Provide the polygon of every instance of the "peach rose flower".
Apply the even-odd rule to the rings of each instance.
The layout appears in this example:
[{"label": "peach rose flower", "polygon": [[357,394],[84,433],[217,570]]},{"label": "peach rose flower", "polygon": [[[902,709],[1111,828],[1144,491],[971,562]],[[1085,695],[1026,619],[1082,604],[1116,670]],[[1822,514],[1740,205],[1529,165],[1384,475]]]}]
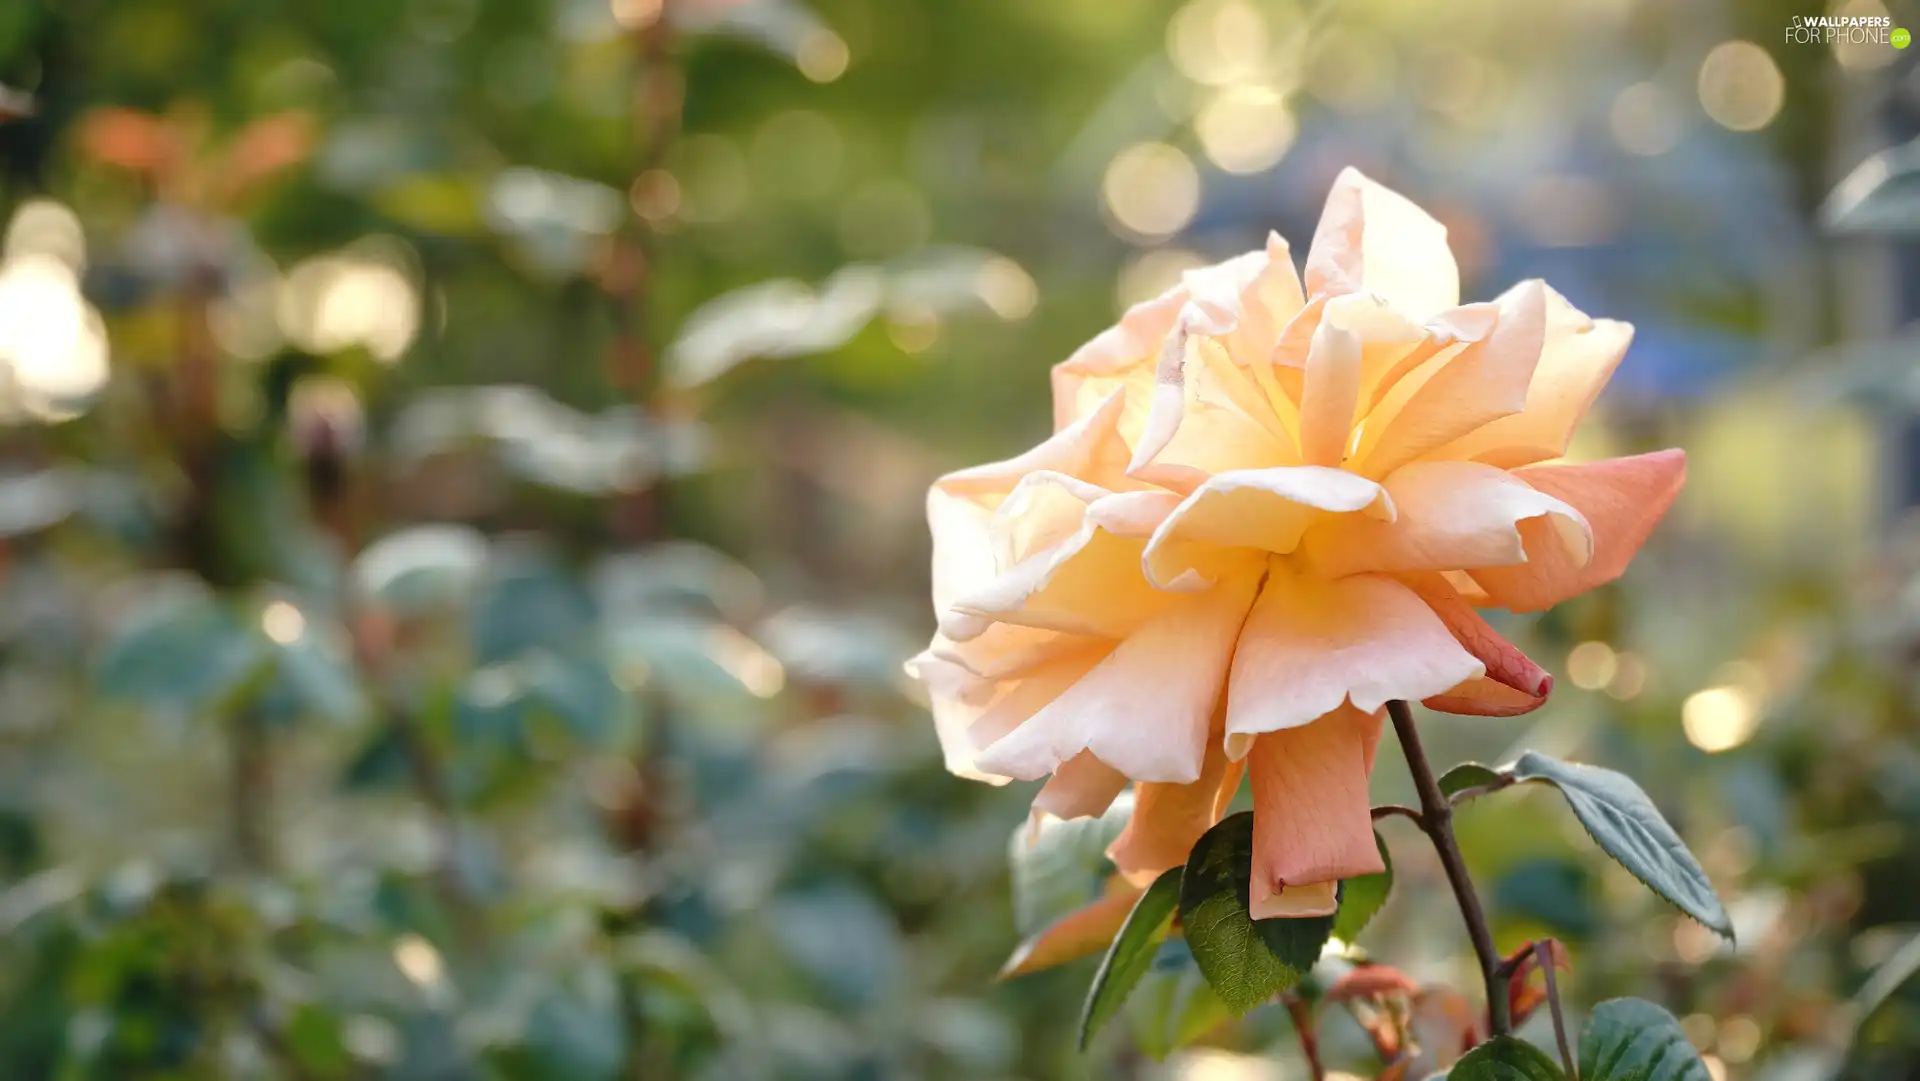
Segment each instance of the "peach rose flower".
[{"label": "peach rose flower", "polygon": [[1578,465],[1555,462],[1622,357],[1632,328],[1587,317],[1539,281],[1522,282],[1491,303],[1459,304],[1458,273],[1441,225],[1409,201],[1349,168],[1334,184],[1300,278],[1284,240],[1189,275],[1168,293],[1135,307],[1052,371],[1055,435],[1020,456],[942,476],[929,493],[937,635],[908,669],[925,684],[949,768],[991,782],[1048,778],[1035,811],[1065,817],[1101,814],[1131,781],[1136,810],[1108,854],[1135,884],[1181,862],[1249,776],[1255,812],[1252,905],[1255,917],[1324,915],[1334,910],[1338,880],[1383,870],[1371,828],[1368,780],[1386,702],[1401,698],[1453,713],[1511,716],[1540,706],[1553,680],[1476,614],[1477,606],[1535,612],[1618,577],[1683,485],[1684,455],[1676,450]]}]

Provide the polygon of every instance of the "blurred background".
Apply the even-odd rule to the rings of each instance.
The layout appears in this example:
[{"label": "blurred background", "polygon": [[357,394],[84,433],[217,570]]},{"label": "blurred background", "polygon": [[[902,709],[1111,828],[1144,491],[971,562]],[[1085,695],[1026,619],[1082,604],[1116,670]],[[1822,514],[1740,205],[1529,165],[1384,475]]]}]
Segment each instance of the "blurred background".
[{"label": "blurred background", "polygon": [[[1565,3],[1232,0],[6,0],[0,22],[0,1076],[28,1079],[1303,1079],[1282,1010],[1229,1025],[1186,959],[1164,955],[1126,1013],[1084,1056],[1071,1045],[1091,964],[996,984],[1015,942],[1100,888],[1100,822],[1012,903],[1006,853],[1031,793],[950,779],[900,663],[929,632],[922,490],[940,470],[1010,455],[1047,433],[1046,367],[1185,269],[1254,247],[1275,228],[1303,251],[1334,173],[1354,163],[1446,221],[1472,300],[1542,276],[1586,311],[1637,323],[1637,342],[1581,439],[1581,456],[1685,446],[1692,477],[1679,505],[1624,583],[1506,629],[1561,678],[1553,703],[1530,718],[1432,723],[1436,758],[1499,760],[1523,744],[1635,774],[1688,838],[1734,913],[1740,944],[1724,950],[1602,859],[1551,794],[1503,793],[1462,814],[1463,840],[1506,944],[1549,933],[1569,944],[1575,1004],[1636,992],[1672,1008],[1720,1080],[1920,1079],[1920,995],[1898,991],[1920,923],[1920,517],[1920,337],[1905,328],[1920,311],[1920,69],[1888,43],[1793,41],[1796,16],[1891,14],[1878,0],[1569,0]],[[1387,824],[1400,888],[1358,946],[1426,980],[1474,986],[1462,929],[1421,838]],[[1336,1017],[1325,1053],[1358,1074],[1364,1038]],[[1383,754],[1376,797],[1408,799],[1405,770]]]}]

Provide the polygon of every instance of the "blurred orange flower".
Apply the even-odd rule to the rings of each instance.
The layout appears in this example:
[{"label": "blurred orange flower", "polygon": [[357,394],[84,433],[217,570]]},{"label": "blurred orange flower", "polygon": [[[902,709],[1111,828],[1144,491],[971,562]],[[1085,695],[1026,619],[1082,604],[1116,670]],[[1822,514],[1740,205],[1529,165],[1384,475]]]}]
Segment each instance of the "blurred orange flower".
[{"label": "blurred orange flower", "polygon": [[1325,915],[1334,909],[1337,881],[1383,869],[1372,834],[1367,784],[1385,702],[1407,698],[1450,712],[1509,716],[1541,705],[1552,678],[1476,614],[1476,606],[1536,611],[1618,577],[1678,492],[1685,472],[1679,450],[1578,465],[1554,463],[1628,347],[1630,326],[1587,317],[1538,280],[1519,284],[1492,303],[1459,304],[1457,269],[1442,226],[1405,198],[1348,169],[1335,183],[1300,277],[1284,241],[1194,273],[1161,297],[1139,305],[1053,370],[1055,435],[1025,455],[943,476],[929,494],[937,636],[908,667],[926,684],[950,769],[989,781],[1047,778],[1034,807],[1062,818],[1100,813],[1132,781],[1136,812],[1109,854],[1136,883],[1180,862],[1250,774],[1255,812],[1253,908],[1256,917]]},{"label": "blurred orange flower", "polygon": [[122,108],[103,108],[89,113],[79,127],[80,148],[89,158],[140,174],[152,180],[159,194],[168,201],[205,210],[223,210],[278,173],[304,162],[311,154],[316,140],[312,119],[304,112],[290,111],[252,121],[217,146],[211,146],[209,117],[204,109],[190,104],[164,116]]}]

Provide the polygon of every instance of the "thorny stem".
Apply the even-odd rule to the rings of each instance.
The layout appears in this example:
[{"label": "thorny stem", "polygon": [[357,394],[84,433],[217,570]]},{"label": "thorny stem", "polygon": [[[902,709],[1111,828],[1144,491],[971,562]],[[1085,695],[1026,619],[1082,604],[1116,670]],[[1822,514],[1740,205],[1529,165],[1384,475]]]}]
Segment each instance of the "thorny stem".
[{"label": "thorny stem", "polygon": [[1567,1076],[1573,1081],[1579,1081],[1579,1074],[1570,1049],[1560,997],[1558,991],[1552,951],[1547,941],[1541,940],[1534,943],[1534,951],[1539,966],[1543,972],[1558,1048]]},{"label": "thorny stem", "polygon": [[1433,769],[1427,758],[1408,705],[1402,700],[1389,701],[1388,708],[1418,794],[1422,813],[1420,825],[1434,845],[1465,922],[1486,987],[1491,1035],[1504,1035],[1510,1032],[1508,1000],[1500,984],[1502,959],[1496,951],[1487,921],[1452,831],[1452,805],[1440,789]]},{"label": "thorny stem", "polygon": [[1327,1075],[1320,1057],[1310,1004],[1297,993],[1289,992],[1283,996],[1283,1001],[1293,1022],[1303,1055],[1307,1063],[1312,1081],[1324,1081]]}]

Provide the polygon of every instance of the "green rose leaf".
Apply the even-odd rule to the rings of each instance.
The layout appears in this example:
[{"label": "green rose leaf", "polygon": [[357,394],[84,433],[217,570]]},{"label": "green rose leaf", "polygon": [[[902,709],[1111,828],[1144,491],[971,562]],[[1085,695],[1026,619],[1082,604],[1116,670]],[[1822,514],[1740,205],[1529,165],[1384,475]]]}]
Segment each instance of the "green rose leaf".
[{"label": "green rose leaf", "polygon": [[1467,789],[1498,784],[1504,777],[1497,769],[1478,763],[1468,762],[1458,765],[1447,771],[1437,782],[1442,793],[1450,798]]},{"label": "green rose leaf", "polygon": [[1583,1081],[1710,1081],[1711,1075],[1674,1017],[1663,1008],[1646,1000],[1623,998],[1600,1003],[1584,1027],[1579,1046],[1579,1068]]},{"label": "green rose leaf", "polygon": [[1183,869],[1176,866],[1161,874],[1138,900],[1108,950],[1095,976],[1083,1009],[1080,1030],[1080,1046],[1083,1051],[1095,1033],[1114,1016],[1153,964],[1160,945],[1168,934],[1178,902]]},{"label": "green rose leaf", "polygon": [[1382,872],[1344,880],[1341,887],[1339,907],[1334,917],[1332,935],[1351,944],[1386,902],[1393,884],[1393,869],[1390,855],[1383,839],[1376,832],[1375,840],[1386,869]]},{"label": "green rose leaf", "polygon": [[1038,934],[1062,918],[1100,898],[1114,869],[1105,853],[1131,816],[1133,800],[1124,794],[1098,818],[1044,819],[1036,832],[1026,822],[1016,828],[1009,842],[1010,873],[1016,924],[1023,939]]},{"label": "green rose leaf", "polygon": [[1448,1081],[1565,1081],[1566,1074],[1551,1058],[1531,1044],[1511,1036],[1498,1036],[1470,1051],[1456,1063],[1446,1075]]},{"label": "green rose leaf", "polygon": [[1157,1060],[1198,1039],[1228,1019],[1232,1014],[1211,988],[1196,963],[1188,943],[1181,937],[1170,937],[1160,947],[1127,1007],[1129,1025],[1142,1051]]},{"label": "green rose leaf", "polygon": [[1600,847],[1653,891],[1699,922],[1730,940],[1735,936],[1731,922],[1703,869],[1642,789],[1626,775],[1597,767],[1564,762],[1528,751],[1511,768],[1517,780],[1551,784],[1561,792],[1579,820]]},{"label": "green rose leaf", "polygon": [[1250,811],[1227,817],[1203,835],[1190,854],[1181,885],[1179,910],[1187,941],[1203,974],[1223,1003],[1236,1014],[1245,1013],[1298,983],[1312,966],[1333,930],[1334,917],[1254,920],[1249,910],[1253,817]]}]

